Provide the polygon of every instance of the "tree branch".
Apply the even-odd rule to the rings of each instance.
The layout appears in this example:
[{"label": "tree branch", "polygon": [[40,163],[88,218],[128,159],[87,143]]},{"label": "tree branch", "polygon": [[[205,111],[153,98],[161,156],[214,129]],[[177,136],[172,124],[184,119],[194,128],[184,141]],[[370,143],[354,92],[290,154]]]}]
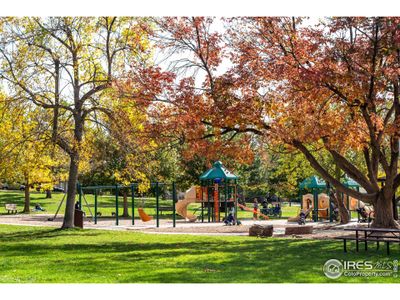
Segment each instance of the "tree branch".
[{"label": "tree branch", "polygon": [[339,153],[334,150],[328,149],[328,150],[331,154],[335,160],[336,164],[344,171],[353,179],[359,183],[368,193],[372,193],[377,192],[368,180],[365,175],[361,172],[343,156]]},{"label": "tree branch", "polygon": [[356,191],[345,186],[338,180],[329,174],[327,170],[322,167],[311,153],[301,142],[295,140],[292,143],[292,145],[302,152],[310,163],[313,168],[328,182],[334,186],[337,190],[344,193],[357,199],[362,200],[368,203],[374,202],[377,196],[377,193],[368,194],[364,194]]}]

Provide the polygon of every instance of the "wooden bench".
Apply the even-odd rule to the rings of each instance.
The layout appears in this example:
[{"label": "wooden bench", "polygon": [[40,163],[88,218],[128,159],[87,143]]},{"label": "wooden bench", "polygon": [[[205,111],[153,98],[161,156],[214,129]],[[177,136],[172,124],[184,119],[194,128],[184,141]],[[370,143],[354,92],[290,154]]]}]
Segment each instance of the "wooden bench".
[{"label": "wooden bench", "polygon": [[[395,229],[373,228],[364,228],[346,228],[343,230],[350,231],[355,231],[355,235],[337,237],[334,239],[339,239],[343,240],[343,246],[344,252],[347,252],[347,241],[356,241],[356,252],[360,251],[359,250],[359,242],[364,242],[365,251],[368,251],[368,242],[376,242],[376,246],[378,251],[381,242],[386,243],[386,249],[388,256],[390,253],[390,243],[398,243],[400,246],[400,230]],[[358,232],[364,232],[364,235],[360,236]]]},{"label": "wooden bench", "polygon": [[11,211],[12,215],[14,212],[16,215],[17,211],[17,205],[15,204],[5,204],[5,210],[6,208],[8,215]]},{"label": "wooden bench", "polygon": [[249,236],[266,237],[271,237],[273,234],[273,225],[264,225],[254,224],[256,225],[252,225],[249,229]]},{"label": "wooden bench", "polygon": [[285,235],[295,235],[308,234],[312,234],[313,232],[313,226],[307,225],[302,225],[298,226],[289,226],[285,228]]}]

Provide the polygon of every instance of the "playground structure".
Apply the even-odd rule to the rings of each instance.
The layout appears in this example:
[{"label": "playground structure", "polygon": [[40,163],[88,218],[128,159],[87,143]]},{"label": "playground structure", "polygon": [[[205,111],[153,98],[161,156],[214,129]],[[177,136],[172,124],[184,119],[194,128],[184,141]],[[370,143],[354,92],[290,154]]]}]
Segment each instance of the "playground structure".
[{"label": "playground structure", "polygon": [[[301,209],[305,215],[306,218],[312,216],[312,220],[316,222],[323,219],[333,222],[333,210],[334,204],[329,196],[330,192],[330,185],[316,176],[312,176],[307,178],[300,183]],[[363,202],[342,193],[341,194],[341,199],[344,203],[349,212],[350,218],[352,211],[356,212],[360,208],[366,206]],[[343,182],[347,187],[355,189],[358,191],[360,186],[353,180],[349,178],[344,178]],[[297,222],[301,216],[300,215],[288,219],[289,222]],[[307,191],[311,193],[304,194]],[[358,216],[359,220],[360,216]]]},{"label": "playground structure", "polygon": [[[221,222],[221,210],[224,214],[224,218],[227,218],[228,212],[231,208],[235,208],[235,219],[237,219],[237,209],[238,205],[237,200],[237,181],[238,177],[224,167],[221,161],[216,161],[210,169],[203,173],[200,177],[201,186],[193,186],[185,192],[183,199],[178,201],[176,204],[176,212],[183,217],[186,221],[193,222],[200,218],[201,222],[204,222],[206,213],[208,222]],[[187,208],[190,203],[200,203],[200,217],[188,212]]]},{"label": "playground structure", "polygon": [[[77,185],[79,209],[82,209],[82,203],[89,213],[85,215],[93,219],[94,224],[98,223],[99,217],[105,217],[99,210],[99,197],[104,197],[103,194],[105,190],[109,191],[109,197],[114,198],[114,206],[111,215],[115,220],[115,225],[119,226],[120,210],[121,192],[125,198],[124,205],[124,212],[128,211],[128,197],[130,198],[131,224],[135,226],[135,211],[137,208],[137,214],[143,222],[156,221],[156,227],[160,226],[160,214],[164,211],[172,211],[173,227],[176,227],[176,215],[179,215],[189,222],[195,222],[199,218],[193,213],[188,212],[188,205],[192,203],[201,203],[201,222],[204,222],[204,215],[207,210],[208,222],[221,222],[221,209],[225,212],[225,219],[228,214],[228,209],[235,208],[235,219],[237,216],[237,177],[225,168],[220,161],[214,163],[213,167],[200,176],[201,186],[193,186],[184,193],[182,197],[178,197],[176,186],[174,182],[170,184],[159,182],[151,182],[148,189],[155,196],[155,207],[145,207],[146,199],[139,191],[139,183],[134,183],[127,185],[113,185],[83,186],[79,184]],[[93,194],[94,199],[93,212],[86,198],[86,194]],[[166,200],[161,198],[165,189],[172,191],[171,198]],[[55,219],[63,203],[65,196],[63,197],[53,218],[48,218],[48,222]],[[149,215],[149,208],[156,210],[154,216]],[[135,205],[135,200],[141,202],[141,205]]]},{"label": "playground structure", "polygon": [[234,207],[235,215],[235,219],[237,219],[237,181],[238,177],[225,168],[221,161],[216,161],[210,169],[203,173],[200,177],[201,188],[200,189],[201,215],[201,221],[204,222],[204,211],[207,210],[208,222],[221,222],[221,211],[224,211],[224,218],[228,217],[228,210]]},{"label": "playground structure", "polygon": [[315,212],[314,205],[317,205],[316,209],[318,214],[318,219],[328,219],[329,217],[329,212],[330,200],[328,195],[324,193],[321,193],[317,195],[317,204],[315,204],[314,197],[314,195],[309,193],[310,194],[303,195],[302,200],[301,206],[302,208],[307,210],[311,208],[313,212],[314,210]]}]

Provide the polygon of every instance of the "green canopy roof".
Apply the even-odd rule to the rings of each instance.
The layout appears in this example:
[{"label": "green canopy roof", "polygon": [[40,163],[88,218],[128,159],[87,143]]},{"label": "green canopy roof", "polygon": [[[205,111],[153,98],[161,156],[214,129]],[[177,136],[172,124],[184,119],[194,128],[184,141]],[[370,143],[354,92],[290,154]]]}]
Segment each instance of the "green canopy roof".
[{"label": "green canopy roof", "polygon": [[343,184],[348,187],[360,187],[360,185],[354,180],[353,179],[346,176],[342,181]]},{"label": "green canopy roof", "polygon": [[302,181],[299,186],[301,189],[305,189],[322,188],[326,188],[326,182],[316,176],[310,176]]},{"label": "green canopy roof", "polygon": [[[314,175],[314,176],[309,177],[302,181],[299,186],[302,189],[307,189],[320,188],[322,189],[327,187],[326,182],[318,177]],[[341,180],[341,181],[345,186],[350,187],[360,187],[360,186],[357,182],[350,178],[346,176],[346,177]]]},{"label": "green canopy roof", "polygon": [[217,178],[226,179],[235,179],[239,178],[224,167],[221,161],[216,161],[213,165],[213,167],[205,172],[200,176],[200,180],[213,180]]}]

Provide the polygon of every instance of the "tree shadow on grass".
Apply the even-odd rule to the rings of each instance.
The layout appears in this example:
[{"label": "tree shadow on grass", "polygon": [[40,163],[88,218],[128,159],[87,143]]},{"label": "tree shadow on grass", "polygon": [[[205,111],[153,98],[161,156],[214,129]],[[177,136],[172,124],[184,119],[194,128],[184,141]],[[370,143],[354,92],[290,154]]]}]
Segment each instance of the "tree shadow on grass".
[{"label": "tree shadow on grass", "polygon": [[[40,239],[54,238],[58,238],[62,236],[67,236],[69,237],[74,236],[78,236],[82,237],[82,229],[70,229],[66,230],[64,229],[56,228],[54,229],[27,230],[22,231],[12,232],[10,233],[0,232],[0,242],[11,242],[9,243],[18,242],[33,242]],[[84,236],[96,236],[101,234],[95,231],[86,231]]]},{"label": "tree shadow on grass", "polygon": [[[87,244],[83,243],[71,244],[27,244],[23,243],[7,245],[3,252],[3,257],[12,257],[19,256],[26,257],[27,253],[34,259],[44,260],[49,253],[60,253],[49,260],[58,260],[45,262],[50,265],[59,263],[60,258],[62,262],[62,269],[81,274],[92,271],[95,276],[107,275],[112,276],[116,273],[123,273],[123,278],[114,278],[115,282],[235,282],[246,282],[257,281],[258,274],[254,271],[263,267],[266,258],[270,257],[268,267],[271,268],[272,264],[281,264],[281,258],[276,257],[282,247],[299,249],[296,245],[280,240],[268,243],[259,240],[249,241],[237,244],[230,242],[225,244],[217,240],[210,242],[175,242],[171,243],[149,242],[142,242],[138,240],[131,242],[111,242],[99,244]],[[289,259],[294,250],[290,250],[290,255],[286,254],[285,259]],[[140,268],[144,268],[148,272],[142,272]],[[275,254],[275,259],[271,258],[271,254]],[[16,266],[8,266],[9,270]],[[3,271],[7,272],[7,268],[3,267]],[[214,260],[215,255],[220,257]]]},{"label": "tree shadow on grass", "polygon": [[[341,260],[393,259],[399,255],[398,247],[392,247],[392,254],[387,257],[384,251],[377,252],[373,251],[356,253],[342,253],[342,243],[335,241],[280,239],[255,239],[236,237],[229,238],[181,236],[162,236],[126,233],[115,236],[109,232],[72,230],[64,232],[58,229],[48,230],[20,232],[6,236],[1,252],[3,257],[11,257],[17,260],[28,259],[21,268],[35,268],[37,262],[41,262],[41,268],[48,270],[49,274],[36,280],[43,282],[55,281],[52,272],[56,271],[59,277],[59,282],[235,282],[332,282],[322,274],[322,267],[326,260],[333,258]],[[1,272],[7,272],[16,266],[4,265]],[[38,234],[41,243],[35,243]],[[55,241],[53,237],[61,237]],[[22,239],[23,243],[16,243]]]}]

